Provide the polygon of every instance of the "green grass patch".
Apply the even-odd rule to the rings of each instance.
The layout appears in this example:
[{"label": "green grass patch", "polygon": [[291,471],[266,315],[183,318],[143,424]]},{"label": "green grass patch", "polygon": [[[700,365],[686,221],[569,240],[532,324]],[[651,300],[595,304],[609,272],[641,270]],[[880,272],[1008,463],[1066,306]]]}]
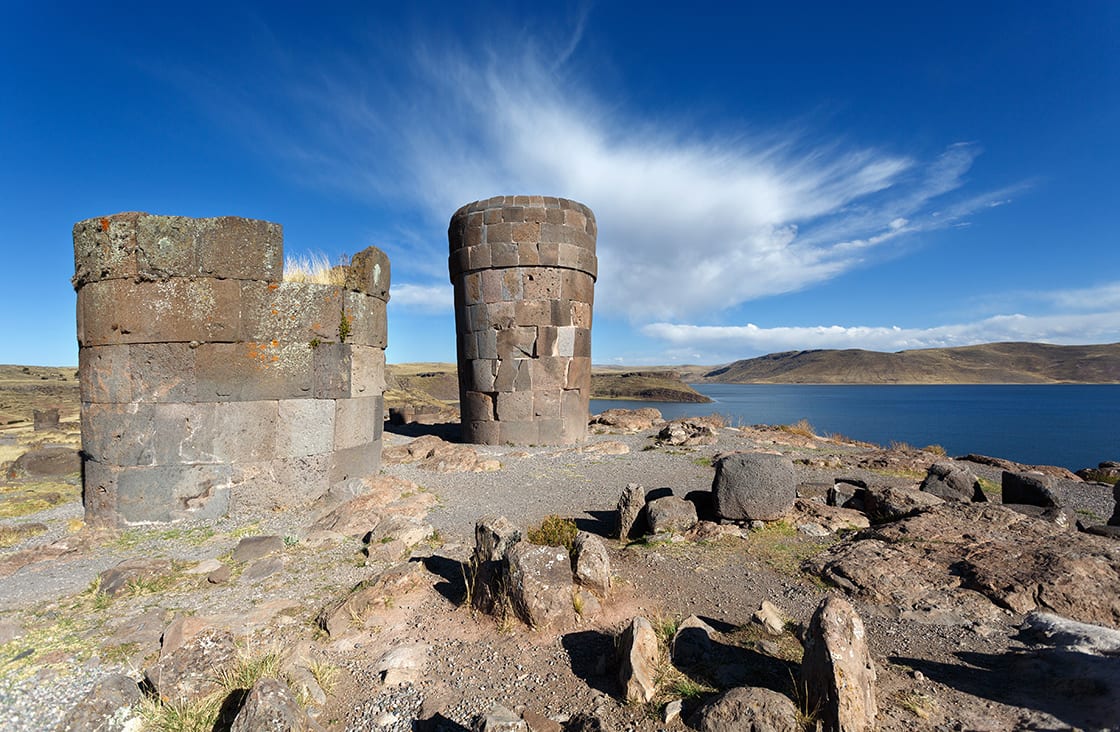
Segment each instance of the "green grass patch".
[{"label": "green grass patch", "polygon": [[789,575],[802,575],[800,567],[802,563],[826,550],[839,537],[831,536],[820,539],[805,537],[799,534],[795,527],[783,521],[768,522],[763,528],[750,531],[745,540],[747,553],[756,557],[776,571]]},{"label": "green grass patch", "polygon": [[40,512],[54,506],[80,499],[80,487],[71,483],[47,481],[0,485],[0,519],[15,518]]},{"label": "green grass patch", "polygon": [[573,520],[564,518],[557,515],[549,515],[544,518],[539,526],[530,528],[526,533],[526,539],[532,544],[547,546],[561,546],[568,550],[569,555],[572,551],[575,538],[578,532],[578,528]]}]

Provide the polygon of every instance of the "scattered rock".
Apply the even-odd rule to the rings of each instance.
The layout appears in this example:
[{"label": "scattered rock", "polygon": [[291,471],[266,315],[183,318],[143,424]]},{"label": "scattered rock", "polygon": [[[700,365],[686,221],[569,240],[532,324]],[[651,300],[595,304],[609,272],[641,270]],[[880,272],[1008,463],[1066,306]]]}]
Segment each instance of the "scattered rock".
[{"label": "scattered rock", "polygon": [[46,446],[32,449],[15,459],[7,470],[9,479],[26,478],[60,478],[80,472],[81,468],[81,460],[79,451],[73,448],[58,446]]},{"label": "scattered rock", "polygon": [[763,600],[758,610],[753,614],[752,619],[761,625],[766,632],[775,636],[779,636],[785,633],[786,625],[789,619],[782,610],[768,600]]},{"label": "scattered rock", "polygon": [[470,472],[475,470],[478,464],[478,455],[474,448],[464,444],[444,443],[419,462],[419,467],[426,470],[443,473],[449,473]]},{"label": "scattered rock", "polygon": [[679,699],[675,699],[667,703],[664,708],[662,714],[662,721],[667,724],[668,724],[679,718],[681,714],[683,706],[683,700]]},{"label": "scattered rock", "polygon": [[864,481],[845,479],[836,479],[829,491],[827,498],[827,504],[836,507],[841,507],[853,510],[864,511],[862,492],[868,487]]},{"label": "scattered rock", "polygon": [[1114,508],[1112,516],[1108,521],[1108,526],[1120,526],[1120,483],[1116,483],[1113,488]]},{"label": "scattered rock", "polygon": [[300,706],[287,684],[272,678],[260,678],[250,689],[241,708],[230,727],[230,732],[309,732],[322,729],[318,724],[314,722]]},{"label": "scattered rock", "polygon": [[36,432],[58,430],[60,423],[60,413],[58,408],[47,408],[41,410],[37,409],[33,410],[33,430]]},{"label": "scattered rock", "polygon": [[528,726],[529,732],[564,732],[562,725],[556,721],[534,711],[529,708],[522,712],[521,717]]},{"label": "scattered rock", "polygon": [[216,558],[210,558],[199,562],[193,567],[184,570],[185,573],[193,575],[208,574],[222,567],[222,562]]},{"label": "scattered rock", "polygon": [[521,542],[512,546],[506,553],[508,580],[508,591],[514,610],[525,623],[533,627],[544,627],[562,623],[571,618],[574,612],[572,574],[570,560],[567,550],[562,547],[540,546]]},{"label": "scattered rock", "polygon": [[215,629],[212,621],[208,618],[195,615],[177,615],[162,633],[160,652],[162,658],[168,656],[186,643],[204,631]]},{"label": "scattered rock", "polygon": [[509,709],[499,704],[495,704],[491,711],[477,720],[473,726],[474,732],[528,732],[528,726],[524,720]]},{"label": "scattered rock", "polygon": [[671,659],[674,665],[687,668],[711,664],[714,647],[713,638],[716,631],[695,615],[691,615],[679,624],[670,646]]},{"label": "scattered rock", "polygon": [[816,710],[826,730],[858,731],[874,729],[877,712],[876,687],[876,671],[869,652],[863,623],[850,603],[838,595],[829,595],[819,605],[806,631],[804,656],[802,662],[801,681],[806,694],[808,707]]},{"label": "scattered rock", "polygon": [[644,533],[645,526],[637,526],[645,505],[645,489],[638,484],[630,483],[625,488],[620,496],[617,506],[618,514],[618,533],[620,540],[625,541],[636,534]]},{"label": "scattered rock", "polygon": [[890,485],[883,486],[869,486],[862,494],[864,511],[872,521],[881,522],[896,521],[923,509],[943,504],[944,500],[932,494],[915,489]]},{"label": "scattered rock", "polygon": [[619,680],[624,690],[624,696],[627,703],[648,703],[656,693],[657,666],[659,653],[656,635],[652,626],[646,618],[638,616],[624,630],[619,641],[620,666]]},{"label": "scattered rock", "polygon": [[275,553],[282,552],[284,548],[282,537],[269,535],[271,536],[252,536],[241,538],[231,557],[234,562],[250,562]]},{"label": "scattered rock", "polygon": [[610,559],[604,543],[596,536],[582,531],[577,534],[573,544],[574,564],[574,575],[576,580],[580,585],[593,591],[604,597],[609,593],[612,581]]},{"label": "scattered rock", "polygon": [[696,524],[698,519],[695,505],[689,501],[672,495],[651,500],[646,506],[647,518],[650,532],[654,534],[667,533],[676,533],[681,534],[687,532]]},{"label": "scattered rock", "polygon": [[736,521],[752,520],[771,521],[783,518],[792,507],[796,498],[796,480],[792,462],[783,456],[766,453],[735,453],[727,456],[717,461],[712,490],[714,495],[715,510],[721,518]]},{"label": "scattered rock", "polygon": [[791,700],[783,695],[768,689],[753,687],[738,687],[729,690],[701,706],[689,720],[689,725],[700,732],[724,732],[728,730],[746,730],[764,732],[800,732],[803,728],[798,719],[797,709]]},{"label": "scattered rock", "polygon": [[393,648],[381,656],[374,665],[374,670],[379,676],[383,685],[388,686],[397,686],[402,684],[416,682],[420,677],[428,657],[429,647],[424,644],[405,644]]},{"label": "scattered rock", "polygon": [[475,530],[475,545],[470,562],[468,582],[472,584],[470,595],[473,606],[482,612],[489,613],[493,612],[500,599],[501,585],[505,584],[507,572],[506,553],[522,539],[522,530],[503,516],[484,516],[476,521]]},{"label": "scattered rock", "polygon": [[640,408],[638,409],[609,409],[591,418],[589,424],[591,431],[596,433],[615,432],[626,434],[632,434],[646,430],[663,421],[660,411],[653,408]]},{"label": "scattered rock", "polygon": [[68,712],[57,728],[55,732],[85,732],[89,730],[106,730],[123,729],[127,719],[132,716],[132,706],[138,703],[142,696],[137,683],[126,675],[117,673],[102,677]]},{"label": "scattered rock", "polygon": [[691,446],[715,444],[718,438],[716,431],[711,424],[703,420],[691,418],[672,420],[662,428],[656,438],[659,443],[676,446]]},{"label": "scattered rock", "polygon": [[1076,471],[1076,475],[1084,481],[1088,481],[1109,483],[1116,485],[1120,478],[1120,462],[1112,461],[1106,461],[1098,464],[1097,468],[1086,468]]},{"label": "scattered rock", "polygon": [[1120,656],[1120,630],[1096,625],[1078,622],[1049,613],[1034,612],[1027,615],[1021,627],[1020,638],[1033,643],[1043,644],[1064,650],[1101,656]]},{"label": "scattered rock", "polygon": [[241,575],[240,580],[244,582],[253,582],[266,578],[283,570],[285,565],[282,557],[268,557],[251,562],[245,569]]},{"label": "scattered rock", "polygon": [[162,701],[173,702],[195,700],[220,688],[215,676],[216,671],[233,660],[237,652],[233,637],[228,630],[211,628],[199,633],[168,654],[163,654],[157,663],[145,670],[145,681]]},{"label": "scattered rock", "polygon": [[1003,502],[1003,507],[1036,519],[1054,524],[1063,529],[1071,531],[1075,529],[1077,525],[1076,514],[1068,509],[1059,507],[1044,507],[1036,505],[1011,503]]},{"label": "scattered rock", "polygon": [[355,538],[362,538],[371,533],[386,515],[423,519],[436,501],[435,496],[423,491],[415,482],[387,475],[380,475],[375,478],[358,481],[362,493],[335,507],[312,524],[311,532],[334,532]]},{"label": "scattered rock", "polygon": [[169,560],[163,559],[140,558],[125,560],[100,574],[99,592],[115,598],[130,587],[165,574],[171,570],[171,564]]},{"label": "scattered rock", "polygon": [[227,565],[222,565],[207,575],[207,583],[218,585],[224,584],[230,580],[231,576],[231,568]]},{"label": "scattered rock", "polygon": [[946,501],[979,502],[985,502],[987,499],[976,476],[969,469],[947,462],[942,462],[931,465],[924,480],[920,486],[920,490],[934,495]]},{"label": "scattered rock", "polygon": [[800,525],[806,523],[814,523],[825,529],[827,534],[843,530],[855,530],[868,528],[870,523],[866,515],[860,511],[852,509],[822,504],[815,501],[799,498],[795,500],[793,511],[789,519],[794,525]]},{"label": "scattered rock", "polygon": [[1046,475],[1027,473],[1017,473],[1006,471],[1002,472],[1002,499],[1005,504],[1025,504],[1051,508],[1061,507],[1061,502],[1053,489],[1051,480]]}]

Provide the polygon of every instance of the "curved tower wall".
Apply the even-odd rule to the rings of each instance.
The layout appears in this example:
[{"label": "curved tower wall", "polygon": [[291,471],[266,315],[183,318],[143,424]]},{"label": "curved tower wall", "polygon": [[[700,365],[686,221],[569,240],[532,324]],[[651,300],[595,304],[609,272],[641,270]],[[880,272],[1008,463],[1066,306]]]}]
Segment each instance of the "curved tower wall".
[{"label": "curved tower wall", "polygon": [[96,525],[129,525],[221,516],[231,511],[298,505],[317,499],[333,487],[376,472],[380,466],[389,267],[386,255],[372,247],[355,256],[344,286],[283,282],[282,226],[270,222],[233,217],[193,218],[126,213],[81,221],[74,226],[83,460],[83,491],[87,522]]},{"label": "curved tower wall", "polygon": [[449,272],[454,285],[461,420],[464,441],[482,444],[582,444],[586,436],[590,390],[592,308],[597,266],[595,247],[597,230],[593,212],[583,204],[560,198],[537,196],[504,196],[467,204],[452,216],[449,228]]}]

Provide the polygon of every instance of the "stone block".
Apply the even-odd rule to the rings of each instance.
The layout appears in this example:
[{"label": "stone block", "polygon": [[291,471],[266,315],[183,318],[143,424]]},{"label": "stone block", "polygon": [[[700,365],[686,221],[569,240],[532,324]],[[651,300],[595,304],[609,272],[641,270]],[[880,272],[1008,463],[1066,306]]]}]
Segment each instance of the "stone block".
[{"label": "stone block", "polygon": [[336,449],[330,456],[330,462],[328,472],[328,480],[331,485],[337,485],[351,479],[357,479],[376,475],[380,467],[381,447],[380,440],[343,449]]},{"label": "stone block", "polygon": [[569,440],[564,420],[559,417],[543,417],[535,420],[538,426],[538,444],[549,445],[557,445],[570,444],[573,440]]},{"label": "stone block", "polygon": [[470,331],[464,331],[460,329],[457,339],[457,354],[459,359],[473,360],[478,358],[477,333]]},{"label": "stone block", "polygon": [[590,329],[592,325],[592,304],[589,302],[570,302],[568,305],[568,310],[570,314],[569,321],[572,325],[582,328]]},{"label": "stone block", "polygon": [[500,439],[498,444],[529,445],[535,445],[540,444],[539,431],[539,424],[530,418],[522,421],[499,421],[494,423],[500,426]]},{"label": "stone block", "polygon": [[485,391],[497,391],[501,392],[512,391],[516,389],[531,389],[532,380],[531,365],[532,359],[524,358],[504,358],[497,362],[498,366],[495,376],[493,389],[479,389]]},{"label": "stone block", "polygon": [[470,269],[469,254],[469,247],[463,247],[450,252],[448,260],[448,265],[453,281],[463,273]]},{"label": "stone block", "polygon": [[338,287],[306,283],[284,282],[279,283],[247,282],[241,286],[243,309],[241,335],[237,340],[269,343],[274,340],[309,344],[315,340],[326,342],[337,341],[343,305],[343,289]]},{"label": "stone block", "polygon": [[561,272],[557,269],[541,267],[542,268],[525,268],[522,291],[525,300],[552,300],[561,296]]},{"label": "stone block", "polygon": [[573,356],[591,358],[591,332],[589,328],[580,328],[576,327],[574,330],[574,339]]},{"label": "stone block", "polygon": [[468,250],[468,268],[473,272],[477,272],[485,269],[491,267],[491,247],[487,245],[470,246]]},{"label": "stone block", "polygon": [[271,459],[275,453],[278,412],[278,402],[271,400],[253,401],[201,403],[195,404],[153,404],[152,432],[149,441],[154,463],[158,465],[257,462]]},{"label": "stone block", "polygon": [[462,395],[461,404],[464,422],[469,421],[492,421],[497,418],[495,411],[495,396],[492,392],[464,391]]},{"label": "stone block", "polygon": [[559,391],[567,386],[568,363],[570,359],[564,358],[542,356],[532,361],[531,365],[533,384],[536,389],[553,390]]},{"label": "stone block", "polygon": [[476,332],[477,338],[478,358],[486,360],[495,360],[499,358],[499,353],[497,343],[497,331],[491,328],[487,328]]},{"label": "stone block", "polygon": [[119,469],[93,460],[86,456],[83,460],[83,485],[82,498],[86,524],[95,528],[111,528],[117,526],[118,518],[116,513],[117,497],[117,486],[116,475]]},{"label": "stone block", "polygon": [[514,267],[518,267],[518,247],[516,243],[503,241],[490,244],[490,250],[491,266],[497,268]]},{"label": "stone block", "polygon": [[514,242],[519,243],[529,243],[534,244],[539,241],[540,237],[541,223],[537,222],[526,222],[522,223],[515,223],[512,228],[512,237]]},{"label": "stone block", "polygon": [[558,265],[559,261],[559,244],[555,242],[540,242],[537,247],[539,263],[542,266],[554,267]]},{"label": "stone block", "polygon": [[336,406],[332,399],[286,399],[278,401],[275,447],[275,457],[280,458],[297,458],[328,453],[333,449],[335,432],[334,425]]},{"label": "stone block", "polygon": [[558,420],[560,416],[561,402],[561,393],[559,388],[546,390],[538,389],[532,392],[533,398],[533,416],[536,418],[542,418]]},{"label": "stone block", "polygon": [[571,357],[575,355],[575,349],[576,329],[572,326],[564,326],[556,328],[556,355],[562,357]]},{"label": "stone block", "polygon": [[346,344],[324,343],[309,349],[311,354],[313,382],[312,395],[315,399],[348,399],[351,395],[352,359],[352,347]]},{"label": "stone block", "polygon": [[487,444],[494,445],[501,444],[501,436],[500,423],[496,421],[463,421],[463,438],[465,442],[476,444]]},{"label": "stone block", "polygon": [[497,303],[509,306],[510,316],[512,319],[513,308],[512,310],[513,301],[521,300],[523,296],[523,283],[522,272],[518,267],[502,270],[502,303]]},{"label": "stone block", "polygon": [[304,397],[311,395],[314,384],[313,367],[313,351],[306,342],[274,341],[265,342],[205,343],[193,349],[197,399],[204,401],[247,401]]},{"label": "stone block", "polygon": [[579,252],[586,250],[572,244],[560,243],[558,246],[558,266],[574,270],[578,267],[579,259]]},{"label": "stone block", "polygon": [[128,212],[106,217],[98,217],[77,222],[73,228],[75,274],[72,281],[76,289],[88,283],[111,279],[135,279],[137,275],[135,254],[136,242],[136,219],[147,214],[136,212]]},{"label": "stone block", "polygon": [[522,391],[520,392],[498,392],[496,399],[496,416],[498,420],[503,422],[516,421],[530,421],[534,415],[534,393],[530,391]]},{"label": "stone block", "polygon": [[590,387],[591,365],[591,357],[576,357],[569,360],[567,375],[567,382],[564,388],[571,389],[579,389],[589,393]]},{"label": "stone block", "polygon": [[197,396],[195,373],[195,351],[186,343],[153,343],[149,344],[136,344],[129,346],[129,366],[126,373],[130,374],[132,400],[140,402],[194,402]]},{"label": "stone block", "polygon": [[469,377],[467,383],[473,391],[488,392],[495,392],[495,379],[500,363],[495,359],[487,359],[479,358],[469,363]]},{"label": "stone block", "polygon": [[530,358],[536,356],[537,329],[533,327],[513,327],[497,331],[497,344],[499,352],[504,358]]},{"label": "stone block", "polygon": [[[486,311],[487,323],[484,327],[500,330],[516,326],[515,317],[515,307],[516,303],[507,300],[503,300],[486,306]],[[516,270],[506,270],[505,272],[516,272]]]},{"label": "stone block", "polygon": [[129,525],[169,522],[188,519],[195,520],[219,519],[229,511],[232,467],[227,464],[190,464],[119,468],[114,470],[116,486],[116,512],[120,524]]},{"label": "stone block", "polygon": [[567,300],[583,302],[590,302],[593,296],[594,280],[586,273],[575,270],[563,270],[561,276],[561,292],[560,297]]},{"label": "stone block", "polygon": [[203,341],[232,342],[239,338],[241,309],[240,286],[236,281],[205,278],[191,280],[178,278],[159,282],[134,282],[122,280],[106,280],[87,284],[77,292],[80,346],[146,343]]},{"label": "stone block", "polygon": [[279,281],[283,278],[283,230],[281,225],[267,221],[233,217],[219,217],[212,219],[196,219],[199,274],[232,279]]},{"label": "stone block", "polygon": [[378,347],[354,345],[350,347],[351,355],[351,396],[367,396],[382,395],[385,390],[385,351]]},{"label": "stone block", "polygon": [[346,274],[345,287],[350,290],[360,292],[386,302],[389,298],[390,288],[390,263],[386,254],[376,247],[368,247],[351,257],[350,264]]},{"label": "stone block", "polygon": [[501,270],[488,269],[481,272],[482,297],[483,301],[488,304],[500,302],[503,298],[503,281]]},{"label": "stone block", "polygon": [[513,223],[502,223],[486,226],[484,230],[484,243],[491,245],[498,243],[509,243],[513,241]]},{"label": "stone block", "polygon": [[130,345],[112,345],[110,346],[92,346],[79,349],[79,374],[80,398],[82,402],[115,403],[127,403],[131,401]]},{"label": "stone block", "polygon": [[521,326],[545,326],[550,324],[551,313],[550,302],[538,300],[521,300],[514,304],[514,324]]},{"label": "stone block", "polygon": [[277,459],[259,463],[236,464],[233,468],[231,513],[258,513],[309,504],[327,494],[330,489],[330,469],[331,453]]},{"label": "stone block", "polygon": [[345,313],[350,325],[350,331],[345,343],[385,348],[387,344],[387,321],[385,301],[362,293],[350,292],[345,294]]},{"label": "stone block", "polygon": [[375,396],[339,400],[335,402],[334,446],[337,451],[369,444],[380,439],[384,419],[383,398],[379,395]]},{"label": "stone block", "polygon": [[90,459],[103,465],[118,466],[152,465],[155,459],[151,442],[154,429],[154,405],[121,403],[93,403],[84,404],[81,410],[81,426],[82,452]]}]

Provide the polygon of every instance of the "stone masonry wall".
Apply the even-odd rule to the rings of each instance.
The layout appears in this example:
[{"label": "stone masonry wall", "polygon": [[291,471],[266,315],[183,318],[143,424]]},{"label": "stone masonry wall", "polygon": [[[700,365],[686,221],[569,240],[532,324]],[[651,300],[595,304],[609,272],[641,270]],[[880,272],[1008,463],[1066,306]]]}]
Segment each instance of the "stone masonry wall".
[{"label": "stone masonry wall", "polygon": [[449,229],[449,271],[454,286],[461,418],[464,441],[483,444],[579,444],[586,438],[590,386],[592,305],[597,268],[595,245],[597,230],[593,213],[583,204],[549,196],[504,196],[471,203],[459,209],[451,219]]},{"label": "stone masonry wall", "polygon": [[[270,222],[231,217],[197,219],[124,213],[77,222],[73,230],[80,372],[84,502],[87,522],[96,525],[125,525],[214,517],[242,509],[298,505],[315,499],[346,481],[377,472],[380,464],[389,265],[386,255],[372,247],[355,255],[343,286],[283,282],[282,226]],[[343,318],[350,331],[340,338]]]}]

